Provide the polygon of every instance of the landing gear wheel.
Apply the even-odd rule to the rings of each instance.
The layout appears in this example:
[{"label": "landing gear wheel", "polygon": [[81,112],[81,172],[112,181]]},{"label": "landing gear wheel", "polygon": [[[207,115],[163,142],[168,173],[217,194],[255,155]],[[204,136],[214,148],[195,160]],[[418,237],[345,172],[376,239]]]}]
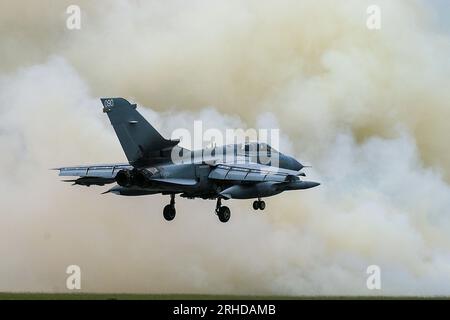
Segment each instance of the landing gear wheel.
[{"label": "landing gear wheel", "polygon": [[261,209],[259,210],[264,210],[266,207],[266,205],[264,201],[260,200],[255,200],[253,203],[253,209],[256,210]]},{"label": "landing gear wheel", "polygon": [[171,221],[175,218],[176,214],[176,210],[175,207],[169,204],[165,206],[163,211],[163,215],[166,221]]},{"label": "landing gear wheel", "polygon": [[226,206],[221,206],[218,211],[217,214],[220,221],[224,223],[228,222],[231,216],[231,212],[229,208]]},{"label": "landing gear wheel", "polygon": [[265,202],[263,201],[257,201],[260,203],[258,205],[260,210],[264,210],[266,206]]},{"label": "landing gear wheel", "polygon": [[171,197],[170,204],[169,204],[164,207],[163,214],[164,218],[168,221],[172,221],[175,217],[176,213],[175,204],[175,194],[171,194],[170,197]]}]

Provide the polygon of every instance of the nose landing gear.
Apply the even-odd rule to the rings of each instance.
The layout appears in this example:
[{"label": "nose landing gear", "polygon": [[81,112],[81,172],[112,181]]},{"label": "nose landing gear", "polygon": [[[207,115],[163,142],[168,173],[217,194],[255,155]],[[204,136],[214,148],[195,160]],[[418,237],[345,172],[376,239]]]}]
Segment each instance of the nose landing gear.
[{"label": "nose landing gear", "polygon": [[226,206],[222,206],[221,203],[221,198],[217,198],[217,202],[215,211],[220,221],[224,223],[228,222],[231,216],[231,212],[229,208]]}]

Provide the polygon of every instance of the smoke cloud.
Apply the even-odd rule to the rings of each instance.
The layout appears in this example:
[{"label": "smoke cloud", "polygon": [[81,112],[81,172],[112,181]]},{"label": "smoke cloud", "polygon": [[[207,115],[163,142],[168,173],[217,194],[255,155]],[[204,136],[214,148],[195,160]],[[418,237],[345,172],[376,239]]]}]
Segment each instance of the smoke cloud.
[{"label": "smoke cloud", "polygon": [[[381,8],[382,30],[371,31],[366,28],[366,9],[373,1],[240,1],[132,1],[76,1],[82,11],[81,30],[67,30],[65,9],[73,1],[3,1],[0,5],[0,258],[0,291],[65,291],[66,267],[74,263],[82,268],[82,291],[97,292],[205,293],[314,295],[319,294],[450,295],[450,150],[448,146],[450,107],[450,37],[437,27],[431,1],[376,1]],[[62,182],[49,168],[66,165],[125,162],[125,157],[97,98],[120,95],[136,102],[149,121],[168,138],[175,128],[192,128],[193,120],[202,119],[205,126],[222,129],[240,127],[281,128],[283,150],[314,166],[307,171],[308,179],[322,182],[321,187],[301,192],[285,193],[267,200],[265,213],[253,212],[250,201],[229,201],[233,216],[228,224],[220,224],[213,213],[214,201],[177,199],[177,218],[171,223],[163,222],[161,210],[168,200],[166,196],[126,197],[99,194],[106,188],[71,186]],[[366,267],[379,264],[382,272],[382,290],[375,292],[366,289]]]}]

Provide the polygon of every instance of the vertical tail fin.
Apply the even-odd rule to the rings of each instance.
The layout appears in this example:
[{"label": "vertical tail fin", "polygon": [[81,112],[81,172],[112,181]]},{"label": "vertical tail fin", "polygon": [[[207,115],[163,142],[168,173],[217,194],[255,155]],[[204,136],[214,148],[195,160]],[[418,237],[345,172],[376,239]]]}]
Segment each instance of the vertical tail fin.
[{"label": "vertical tail fin", "polygon": [[120,98],[102,98],[101,101],[103,105],[103,112],[107,114],[130,164],[134,166],[142,166],[160,161],[164,158],[162,151],[169,150],[180,142],[164,139],[155,128],[153,128],[137,110],[135,104],[130,104],[126,99]]}]

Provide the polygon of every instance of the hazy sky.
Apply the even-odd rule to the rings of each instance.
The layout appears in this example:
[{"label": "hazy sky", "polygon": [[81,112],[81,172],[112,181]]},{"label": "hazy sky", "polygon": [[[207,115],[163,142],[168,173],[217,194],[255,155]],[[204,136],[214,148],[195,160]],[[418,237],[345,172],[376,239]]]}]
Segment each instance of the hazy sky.
[{"label": "hazy sky", "polygon": [[437,18],[439,25],[443,31],[450,32],[450,1],[448,0],[427,0],[429,1],[424,0],[427,2],[431,3],[436,10],[435,10],[437,17]]}]

